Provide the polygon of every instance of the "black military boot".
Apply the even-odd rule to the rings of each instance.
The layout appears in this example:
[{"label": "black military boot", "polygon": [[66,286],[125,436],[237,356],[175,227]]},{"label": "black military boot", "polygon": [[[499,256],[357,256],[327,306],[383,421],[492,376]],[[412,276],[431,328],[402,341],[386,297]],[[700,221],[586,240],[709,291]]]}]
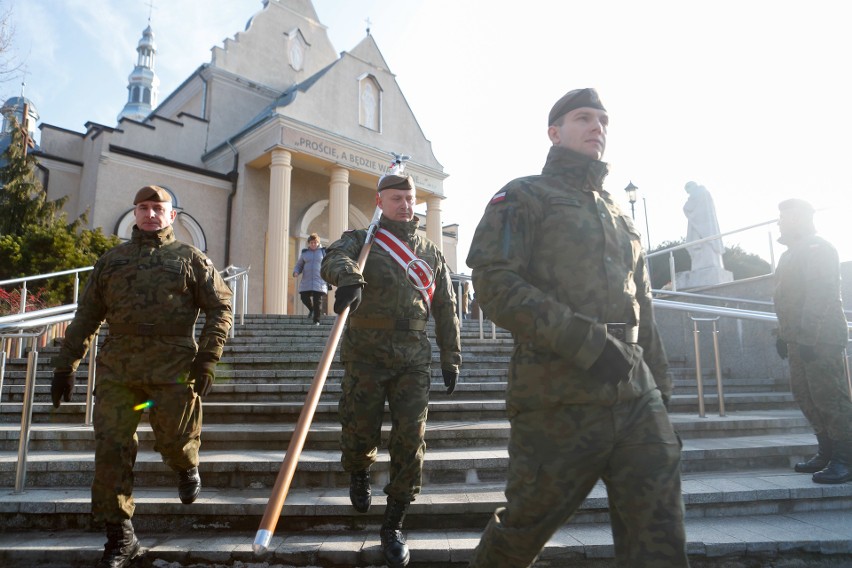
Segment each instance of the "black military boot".
[{"label": "black military boot", "polygon": [[818,446],[818,453],[806,461],[797,463],[794,467],[795,471],[801,473],[815,473],[827,467],[831,459],[833,450],[833,443],[827,434],[817,434]]},{"label": "black military boot", "polygon": [[193,467],[185,471],[179,472],[179,496],[182,503],[187,504],[193,503],[199,495],[201,487],[201,478],[197,467]]},{"label": "black military boot", "polygon": [[142,553],[140,544],[134,533],[132,522],[128,519],[120,523],[106,523],[106,529],[107,541],[104,546],[104,553],[96,568],[124,568],[130,566],[131,562]]},{"label": "black military boot", "polygon": [[849,466],[852,466],[852,441],[834,441],[834,445],[832,457],[828,464],[824,469],[813,474],[812,480],[816,483],[825,484],[838,484],[845,483],[852,480],[852,471]]},{"label": "black military boot", "polygon": [[370,475],[368,470],[363,470],[350,473],[350,501],[355,510],[361,513],[367,513],[371,505],[371,494]]},{"label": "black military boot", "polygon": [[399,568],[407,566],[410,559],[410,554],[402,531],[406,510],[409,503],[397,501],[388,495],[384,519],[380,532],[381,543],[386,563],[389,568]]}]

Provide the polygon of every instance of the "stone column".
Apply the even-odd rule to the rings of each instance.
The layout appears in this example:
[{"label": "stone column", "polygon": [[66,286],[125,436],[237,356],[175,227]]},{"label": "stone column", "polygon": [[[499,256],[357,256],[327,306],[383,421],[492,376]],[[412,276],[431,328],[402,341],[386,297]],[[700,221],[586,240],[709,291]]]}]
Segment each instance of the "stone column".
[{"label": "stone column", "polygon": [[340,166],[335,165],[331,169],[330,173],[329,196],[329,220],[328,225],[330,234],[326,235],[331,243],[340,238],[343,232],[348,230],[349,187],[349,170]]},{"label": "stone column", "polygon": [[427,206],[426,236],[437,245],[443,253],[442,219],[441,216],[441,206],[442,198],[438,196],[433,195],[426,198]]},{"label": "stone column", "polygon": [[292,167],[291,162],[292,156],[290,152],[281,148],[274,148],[271,155],[270,174],[270,185],[266,262],[264,273],[264,314],[286,314],[289,277],[287,272],[289,251],[289,220],[291,179]]},{"label": "stone column", "polygon": [[[349,199],[349,170],[338,165],[334,165],[330,171],[329,196],[329,233],[328,238],[330,242],[336,241],[349,227],[348,217]],[[328,292],[328,307],[333,306],[336,288]]]}]

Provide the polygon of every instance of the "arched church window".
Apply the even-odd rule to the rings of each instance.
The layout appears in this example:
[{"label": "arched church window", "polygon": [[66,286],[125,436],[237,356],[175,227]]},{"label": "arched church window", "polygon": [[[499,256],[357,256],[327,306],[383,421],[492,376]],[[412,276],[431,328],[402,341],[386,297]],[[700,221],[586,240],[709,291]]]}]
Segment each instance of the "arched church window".
[{"label": "arched church window", "polygon": [[151,92],[149,88],[145,88],[143,92],[143,101],[146,105],[151,103]]},{"label": "arched church window", "polygon": [[134,103],[139,102],[140,98],[139,93],[139,86],[135,86],[131,88],[131,97],[130,101]]},{"label": "arched church window", "polygon": [[375,78],[370,74],[359,79],[359,124],[374,131],[381,131],[381,112],[382,108],[381,89]]}]

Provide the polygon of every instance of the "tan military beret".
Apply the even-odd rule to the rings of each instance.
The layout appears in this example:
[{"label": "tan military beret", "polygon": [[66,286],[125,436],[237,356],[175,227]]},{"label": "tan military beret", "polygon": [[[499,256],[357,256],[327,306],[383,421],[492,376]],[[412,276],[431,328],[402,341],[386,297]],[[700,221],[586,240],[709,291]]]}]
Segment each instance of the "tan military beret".
[{"label": "tan military beret", "polygon": [[412,176],[405,176],[394,174],[388,174],[380,177],[378,184],[378,191],[380,192],[385,189],[390,189],[413,190],[415,189],[414,181]]},{"label": "tan military beret", "polygon": [[161,187],[154,185],[150,185],[141,188],[137,192],[133,202],[134,205],[144,201],[165,202],[172,202],[171,196],[167,190]]},{"label": "tan military beret", "polygon": [[808,202],[802,199],[792,198],[779,203],[778,208],[781,213],[796,214],[813,214],[815,211],[812,205]]},{"label": "tan military beret", "polygon": [[584,88],[582,89],[576,89],[568,92],[555,103],[550,112],[548,118],[548,126],[552,125],[562,116],[573,110],[583,107],[588,107],[606,111],[595,89],[591,88]]}]

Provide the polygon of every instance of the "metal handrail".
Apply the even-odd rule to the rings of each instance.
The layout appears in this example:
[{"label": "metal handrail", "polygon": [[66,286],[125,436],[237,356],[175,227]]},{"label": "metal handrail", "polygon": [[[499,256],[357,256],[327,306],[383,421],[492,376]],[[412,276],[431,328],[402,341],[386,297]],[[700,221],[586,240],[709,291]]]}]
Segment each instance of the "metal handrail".
[{"label": "metal handrail", "polygon": [[[690,303],[654,298],[652,304],[657,308],[700,313],[719,316],[724,316],[750,320],[777,323],[777,315],[773,313],[735,308]],[[852,321],[847,321],[847,329],[852,330]],[[713,298],[713,296],[705,296],[708,298]]]},{"label": "metal handrail", "polygon": [[[234,301],[232,301],[232,315],[234,324],[237,324],[237,316],[239,313],[239,324],[243,326],[248,304],[248,277],[251,266],[243,268],[232,265],[230,265],[221,272],[223,279],[231,288],[233,293]],[[231,325],[230,338],[234,337],[236,325]]]},{"label": "metal handrail", "polygon": [[[727,317],[772,323],[778,323],[777,315],[773,313],[718,306],[680,302],[655,298],[652,303],[657,308],[705,314],[712,317],[699,318],[689,315],[693,322],[696,359],[696,372],[698,385],[699,407],[699,416],[704,417],[703,388],[700,365],[700,355],[697,336],[699,332],[696,321],[713,321],[713,336],[716,371],[717,389],[719,401],[719,407],[720,417],[725,415],[719,354],[717,320],[721,317]],[[852,375],[850,371],[847,353],[844,351],[845,368],[850,394],[852,400]],[[847,321],[847,330],[852,330],[852,321]],[[709,299],[715,297],[710,295],[703,296]],[[693,296],[702,296],[697,293]]]},{"label": "metal handrail", "polygon": [[[694,240],[646,254],[646,259],[648,259],[665,254],[669,254],[669,264],[670,280],[673,290],[676,291],[676,275],[674,257],[674,252],[683,249],[687,249],[700,244],[721,239],[722,237],[747,231],[756,228],[777,223],[779,219],[773,219],[768,221],[762,222],[738,229]],[[769,240],[771,262],[770,264],[773,272],[775,268],[773,244],[771,237]]]},{"label": "metal handrail", "polygon": [[774,302],[765,300],[761,300],[723,296],[668,290],[652,289],[651,292],[655,297],[666,296],[679,296],[689,298],[695,298],[718,301],[722,301],[760,305],[774,307]]},{"label": "metal handrail", "polygon": [[65,305],[26,312],[26,314],[17,314],[0,318],[0,334],[6,337],[13,337],[18,333],[23,331],[33,329],[42,326],[47,326],[72,320],[78,304],[67,304]]},{"label": "metal handrail", "polygon": [[698,322],[712,322],[712,334],[714,356],[717,393],[719,408],[719,416],[724,418],[725,412],[723,386],[721,371],[718,336],[719,330],[717,324],[720,317],[704,318],[696,317],[689,315],[693,323],[693,337],[694,343],[696,375],[699,410],[699,417],[705,417],[705,406],[703,388],[703,378],[701,370],[701,355],[699,337],[700,332]]},{"label": "metal handrail", "polygon": [[0,286],[6,286],[18,283],[23,283],[43,279],[73,274],[77,274],[93,270],[94,266],[84,267],[55,272],[16,278],[0,281]]},{"label": "metal handrail", "polygon": [[[742,304],[751,304],[771,307],[774,312],[774,303],[773,301],[742,298],[695,293],[654,289],[652,289],[652,294],[661,299],[660,296],[680,296],[690,298],[697,298],[707,300],[734,302]],[[843,311],[846,316],[852,316],[852,310],[848,310],[844,309]]]}]

